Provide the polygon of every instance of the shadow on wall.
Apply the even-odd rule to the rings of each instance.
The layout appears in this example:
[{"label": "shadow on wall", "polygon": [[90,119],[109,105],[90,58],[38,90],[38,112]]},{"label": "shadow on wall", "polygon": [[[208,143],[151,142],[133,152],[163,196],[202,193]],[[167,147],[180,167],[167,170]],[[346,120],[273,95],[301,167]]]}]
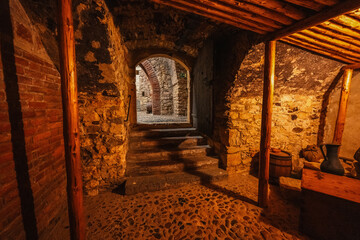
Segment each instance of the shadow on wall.
[{"label": "shadow on wall", "polygon": [[25,233],[26,233],[26,239],[38,239],[38,235],[37,224],[34,207],[34,199],[31,187],[29,176],[28,160],[26,154],[24,131],[22,112],[20,98],[17,74],[16,75],[15,55],[14,57],[15,51],[13,41],[14,39],[10,11],[9,1],[5,0],[0,2],[0,23],[0,30],[2,35],[0,45],[1,57],[3,68],[5,86],[6,98],[8,105],[9,118],[11,129],[11,137],[13,156],[21,205],[21,211]]},{"label": "shadow on wall", "polygon": [[325,124],[327,112],[330,100],[330,96],[333,91],[338,83],[342,77],[344,72],[341,69],[337,75],[336,75],[334,79],[331,83],[329,87],[324,94],[323,97],[320,115],[320,121],[317,138],[317,145],[319,145],[323,143],[325,135]]}]

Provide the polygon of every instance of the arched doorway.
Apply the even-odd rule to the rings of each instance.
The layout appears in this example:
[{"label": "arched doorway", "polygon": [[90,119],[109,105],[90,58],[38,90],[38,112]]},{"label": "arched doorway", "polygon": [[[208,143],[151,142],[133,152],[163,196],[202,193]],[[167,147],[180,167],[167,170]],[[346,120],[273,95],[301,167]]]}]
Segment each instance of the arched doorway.
[{"label": "arched doorway", "polygon": [[190,85],[189,70],[187,66],[180,61],[165,55],[153,55],[140,61],[136,66],[136,101],[137,123],[142,124],[180,123],[190,123]]}]

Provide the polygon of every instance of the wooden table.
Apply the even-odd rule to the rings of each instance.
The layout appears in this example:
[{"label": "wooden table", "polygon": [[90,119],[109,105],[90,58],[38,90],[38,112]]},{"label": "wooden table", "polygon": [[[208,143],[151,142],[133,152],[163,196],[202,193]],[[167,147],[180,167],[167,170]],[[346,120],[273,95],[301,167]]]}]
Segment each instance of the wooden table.
[{"label": "wooden table", "polygon": [[360,240],[360,180],[350,178],[321,172],[308,169],[303,169],[302,182],[302,199],[300,229],[306,234],[316,239],[343,240]]}]

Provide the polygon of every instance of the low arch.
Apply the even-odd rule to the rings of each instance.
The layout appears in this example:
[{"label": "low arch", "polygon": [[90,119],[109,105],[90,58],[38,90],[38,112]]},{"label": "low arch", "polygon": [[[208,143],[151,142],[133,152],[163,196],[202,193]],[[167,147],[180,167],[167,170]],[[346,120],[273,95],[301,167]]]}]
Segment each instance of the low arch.
[{"label": "low arch", "polygon": [[152,88],[152,109],[153,115],[160,115],[161,113],[160,93],[160,87],[158,79],[154,69],[153,68],[152,64],[147,60],[143,60],[142,62],[138,64],[143,70],[148,78],[151,86]]}]

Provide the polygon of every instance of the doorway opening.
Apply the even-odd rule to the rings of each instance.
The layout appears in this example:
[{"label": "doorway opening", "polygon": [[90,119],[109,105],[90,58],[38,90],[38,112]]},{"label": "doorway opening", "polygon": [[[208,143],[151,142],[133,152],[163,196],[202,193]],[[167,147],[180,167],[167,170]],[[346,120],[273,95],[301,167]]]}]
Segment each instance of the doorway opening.
[{"label": "doorway opening", "polygon": [[190,123],[190,86],[189,69],[182,63],[169,57],[161,56],[154,56],[141,61],[136,67],[136,99],[137,121],[138,124],[186,123]]}]

